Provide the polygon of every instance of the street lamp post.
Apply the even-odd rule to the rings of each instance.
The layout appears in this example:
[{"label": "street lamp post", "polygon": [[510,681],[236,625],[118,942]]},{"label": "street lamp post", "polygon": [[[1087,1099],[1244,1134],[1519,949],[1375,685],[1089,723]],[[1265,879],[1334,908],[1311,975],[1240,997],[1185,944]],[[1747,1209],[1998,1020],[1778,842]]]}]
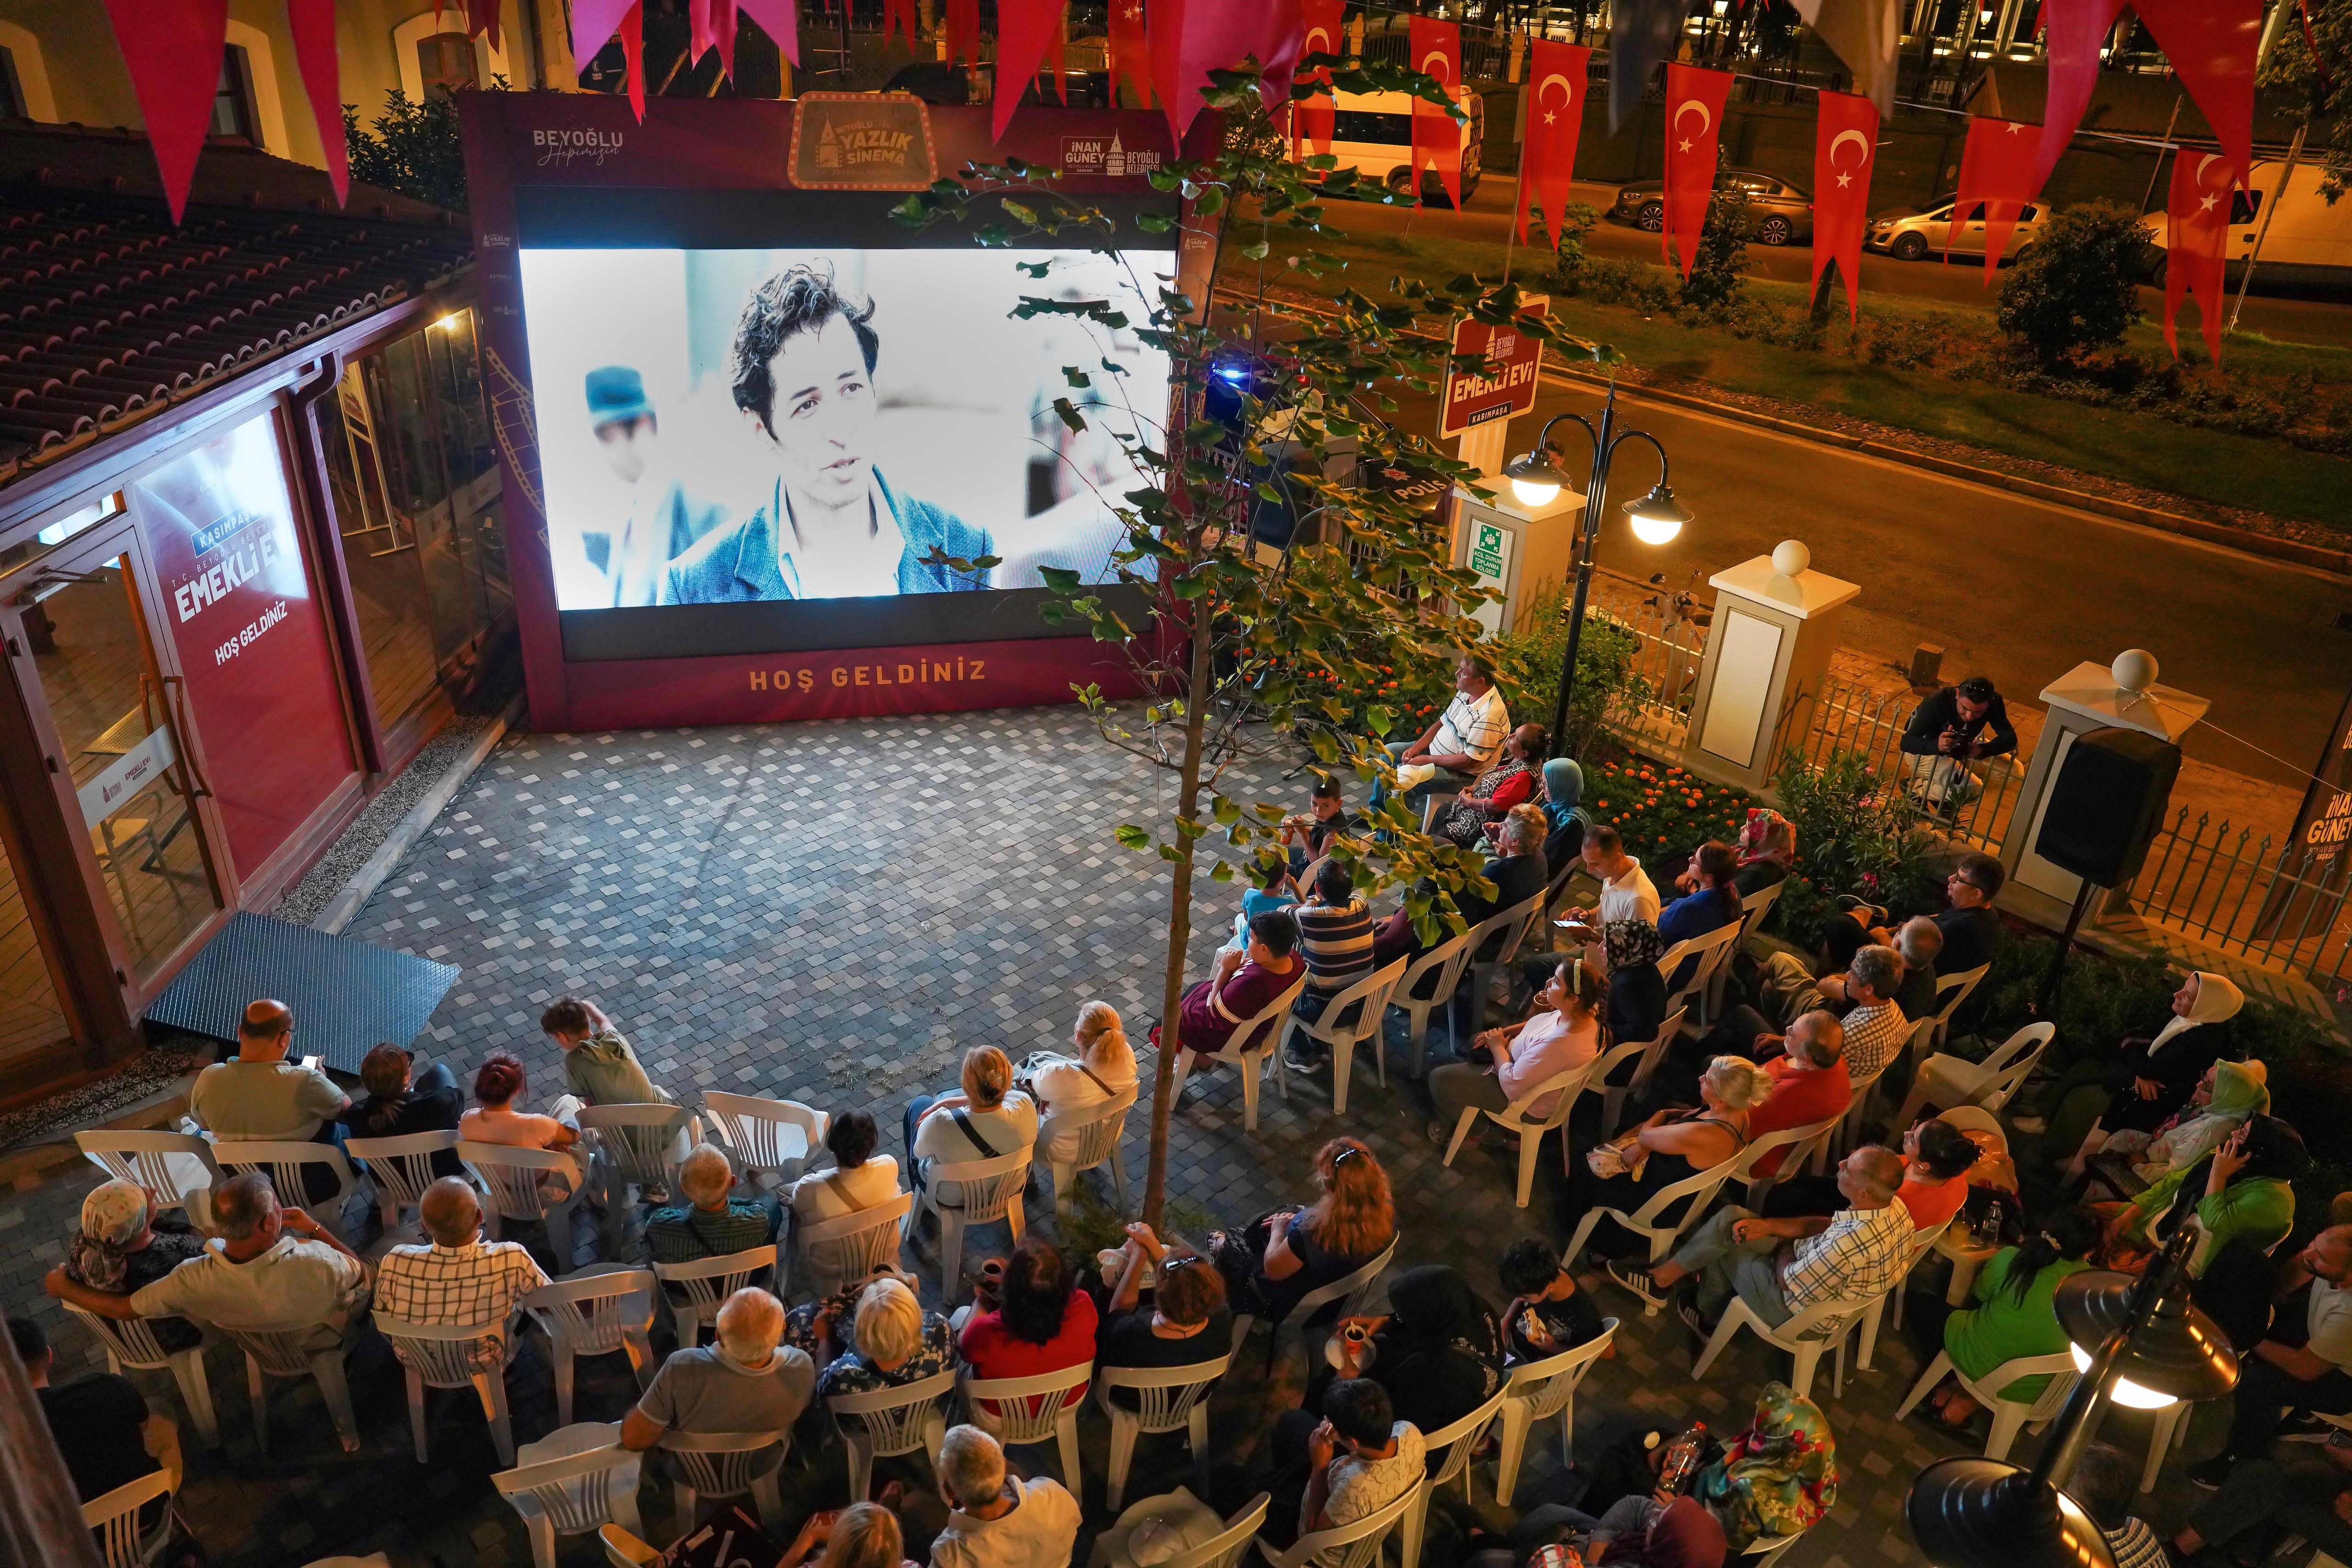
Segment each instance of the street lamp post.
[{"label": "street lamp post", "polygon": [[1675,500],[1667,481],[1667,457],[1662,444],[1645,431],[1617,429],[1614,409],[1615,385],[1612,378],[1597,425],[1580,414],[1565,412],[1544,423],[1534,450],[1507,463],[1503,471],[1522,504],[1540,507],[1553,500],[1569,481],[1558,463],[1559,450],[1551,444],[1551,432],[1561,421],[1571,421],[1587,433],[1593,448],[1580,535],[1572,602],[1549,738],[1551,755],[1563,755],[1566,749],[1566,724],[1594,563],[1594,557],[1614,451],[1629,439],[1651,444],[1662,465],[1657,484],[1644,496],[1623,506],[1636,538],[1650,545],[1668,544],[1693,516]]}]

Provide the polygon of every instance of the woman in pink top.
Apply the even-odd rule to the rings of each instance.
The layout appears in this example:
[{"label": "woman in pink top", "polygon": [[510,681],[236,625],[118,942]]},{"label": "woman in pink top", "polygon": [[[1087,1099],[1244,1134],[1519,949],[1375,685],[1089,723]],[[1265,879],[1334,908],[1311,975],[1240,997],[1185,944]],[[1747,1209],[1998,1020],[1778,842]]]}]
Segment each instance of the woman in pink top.
[{"label": "woman in pink top", "polygon": [[[512,1108],[528,1085],[522,1062],[512,1054],[492,1052],[477,1073],[473,1090],[477,1104],[461,1117],[458,1131],[461,1141],[562,1152],[570,1151],[581,1139],[577,1125],[558,1116],[524,1113]],[[578,1187],[583,1174],[574,1155],[571,1171],[549,1171],[540,1184],[551,1200],[559,1200]],[[568,1108],[576,1113],[579,1102],[565,1095],[553,1107],[560,1114]]]},{"label": "woman in pink top", "polygon": [[[1590,1063],[1599,1054],[1601,990],[1592,974],[1571,956],[1562,959],[1537,999],[1538,1010],[1521,1024],[1484,1032],[1472,1041],[1471,1060],[1435,1067],[1427,1080],[1437,1113],[1427,1130],[1432,1143],[1448,1145],[1464,1113],[1473,1110],[1501,1112],[1555,1076]],[[1555,1109],[1559,1091],[1539,1097],[1526,1113],[1530,1120],[1541,1120]],[[1482,1051],[1490,1064],[1475,1064]]]}]

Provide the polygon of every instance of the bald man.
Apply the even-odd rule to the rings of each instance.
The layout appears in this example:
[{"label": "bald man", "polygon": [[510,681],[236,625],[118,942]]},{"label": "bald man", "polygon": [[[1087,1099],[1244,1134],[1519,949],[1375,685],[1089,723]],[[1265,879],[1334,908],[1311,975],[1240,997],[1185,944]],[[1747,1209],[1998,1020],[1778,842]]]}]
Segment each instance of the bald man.
[{"label": "bald man", "polygon": [[[292,1010],[279,1000],[265,998],[249,1003],[240,1026],[237,1056],[201,1071],[190,1092],[190,1111],[199,1124],[221,1139],[341,1142],[342,1130],[334,1119],[349,1105],[348,1096],[322,1071],[289,1061],[295,1038]],[[333,1193],[337,1185],[324,1166],[306,1167],[307,1197],[321,1200]]]},{"label": "bald man", "polygon": [[2332,1416],[2352,1413],[2352,1226],[2330,1226],[2279,1270],[2274,1287],[2275,1308],[2269,1331],[2243,1358],[2228,1443],[2221,1454],[2189,1467],[2186,1472],[2196,1484],[2210,1489],[2221,1486],[2237,1462],[2266,1457],[2288,1412],[2298,1410]]},{"label": "bald man", "polygon": [[497,1334],[476,1352],[475,1364],[485,1368],[503,1365],[506,1339],[523,1296],[551,1281],[521,1244],[481,1239],[482,1211],[478,1195],[464,1177],[436,1179],[426,1190],[419,1207],[426,1244],[393,1246],[380,1263],[374,1301],[378,1318],[442,1326],[494,1329]]},{"label": "bald man", "polygon": [[815,1385],[815,1366],[805,1352],[780,1343],[784,1324],[784,1311],[777,1298],[758,1287],[746,1287],[731,1295],[716,1314],[717,1344],[679,1348],[667,1359],[621,1427],[621,1446],[636,1452],[653,1448],[666,1433],[782,1432],[790,1428],[808,1404]]}]

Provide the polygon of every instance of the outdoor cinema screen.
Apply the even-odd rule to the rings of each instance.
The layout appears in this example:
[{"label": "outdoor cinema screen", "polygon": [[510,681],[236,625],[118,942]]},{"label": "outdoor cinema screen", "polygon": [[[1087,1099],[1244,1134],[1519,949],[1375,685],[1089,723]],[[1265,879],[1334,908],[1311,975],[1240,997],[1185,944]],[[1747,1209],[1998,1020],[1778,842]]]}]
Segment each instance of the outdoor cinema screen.
[{"label": "outdoor cinema screen", "polygon": [[[533,245],[526,231],[520,266],[556,597],[574,658],[940,640],[959,634],[1040,635],[1041,568],[1075,569],[1087,582],[1108,581],[1122,533],[1112,507],[1145,481],[1121,440],[1160,441],[1168,402],[1168,358],[1137,338],[1173,253],[980,249],[961,234],[922,244],[707,248]],[[1116,330],[1065,315],[1015,316],[1024,297],[1107,300],[1129,324]],[[1053,405],[1064,397],[1086,410],[1089,429],[1073,433]],[[960,572],[940,558],[997,558],[993,566]],[[1092,385],[1074,387],[1064,368],[1084,371]],[[1051,263],[1042,279],[1015,265]]]}]

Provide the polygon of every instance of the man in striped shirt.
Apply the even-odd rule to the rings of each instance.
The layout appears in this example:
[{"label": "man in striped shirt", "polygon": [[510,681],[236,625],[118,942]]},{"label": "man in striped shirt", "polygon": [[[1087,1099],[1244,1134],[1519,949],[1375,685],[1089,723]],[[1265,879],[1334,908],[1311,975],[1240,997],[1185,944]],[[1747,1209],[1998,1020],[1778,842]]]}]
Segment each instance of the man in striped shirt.
[{"label": "man in striped shirt", "polygon": [[[1414,741],[1391,743],[1387,749],[1397,765],[1395,789],[1409,805],[1419,807],[1432,792],[1453,792],[1465,786],[1494,763],[1511,727],[1506,703],[1480,656],[1465,653],[1457,664],[1454,697],[1436,723]],[[1376,782],[1369,804],[1375,814],[1386,799],[1387,789]]]},{"label": "man in striped shirt", "polygon": [[[1364,978],[1374,967],[1375,922],[1368,901],[1354,890],[1352,868],[1335,858],[1324,859],[1306,901],[1291,910],[1298,928],[1300,951],[1307,968],[1306,987],[1294,1009],[1296,1017],[1310,1022],[1319,1018],[1333,997]],[[1312,1071],[1314,1061],[1301,1059],[1297,1045],[1289,1049],[1286,1060],[1293,1068]]]},{"label": "man in striped shirt", "polygon": [[492,1337],[476,1349],[474,1364],[487,1368],[501,1364],[509,1341],[508,1329],[523,1296],[550,1281],[522,1244],[484,1241],[480,1236],[482,1213],[478,1195],[463,1177],[444,1177],[427,1188],[419,1207],[429,1245],[397,1245],[389,1250],[379,1268],[374,1301],[377,1316],[406,1322],[489,1330]]}]

